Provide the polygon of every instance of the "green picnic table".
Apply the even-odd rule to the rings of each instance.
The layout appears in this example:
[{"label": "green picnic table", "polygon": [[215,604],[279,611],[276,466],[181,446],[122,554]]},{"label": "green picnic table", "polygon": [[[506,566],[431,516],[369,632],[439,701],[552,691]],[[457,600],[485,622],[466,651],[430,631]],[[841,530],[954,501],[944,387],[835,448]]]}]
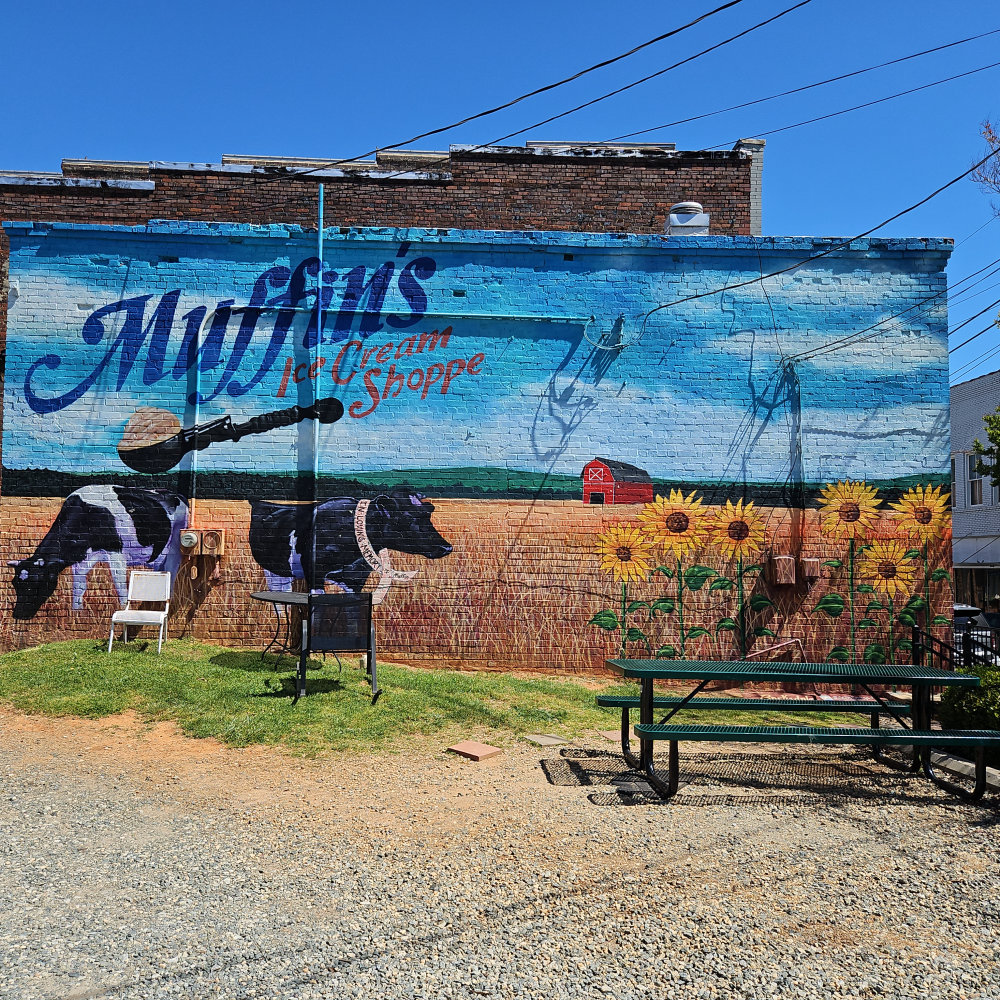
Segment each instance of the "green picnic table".
[{"label": "green picnic table", "polygon": [[[932,689],[936,687],[978,687],[979,677],[915,664],[810,663],[631,659],[608,659],[606,665],[626,677],[640,681],[639,699],[617,699],[623,710],[622,752],[629,766],[639,771],[662,797],[671,798],[678,789],[678,743],[682,741],[760,742],[870,745],[884,763],[901,766],[878,753],[884,746],[912,747],[912,760],[902,768],[915,773],[922,769],[927,778],[966,799],[979,799],[986,790],[985,749],[1000,746],[1000,730],[932,730]],[[831,711],[859,710],[872,711],[872,727],[746,726],[714,726],[678,724],[670,722],[678,712],[690,707],[715,709],[731,707],[718,704],[722,699],[697,698],[710,682],[720,680],[749,685],[765,682],[796,682],[847,685],[865,690],[875,702],[819,701],[813,703]],[[971,792],[938,775],[932,765],[932,750],[944,748],[970,752],[976,767],[975,785]],[[687,680],[697,683],[685,697],[655,699],[654,682],[658,680]],[[911,721],[905,720],[906,710],[896,706],[874,688],[890,685],[912,689]],[[628,707],[638,707],[640,719],[634,730],[641,744],[638,757],[630,751],[627,729]],[[669,742],[668,772],[664,778],[655,768],[653,746],[661,739]],[[898,722],[900,729],[878,728],[878,715],[887,713]],[[660,723],[654,723],[654,707],[670,708]],[[787,705],[787,710],[798,710],[803,702],[797,700]],[[785,708],[776,700],[767,703],[768,709]],[[734,708],[740,705],[740,699],[727,699]],[[751,710],[762,703],[749,701],[746,707]]]}]

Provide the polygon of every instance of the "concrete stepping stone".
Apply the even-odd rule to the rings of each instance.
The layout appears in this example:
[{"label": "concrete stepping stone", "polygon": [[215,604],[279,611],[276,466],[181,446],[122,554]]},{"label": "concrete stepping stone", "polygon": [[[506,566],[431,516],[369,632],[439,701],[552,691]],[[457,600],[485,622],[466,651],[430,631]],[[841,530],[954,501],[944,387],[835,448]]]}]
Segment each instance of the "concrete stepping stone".
[{"label": "concrete stepping stone", "polygon": [[528,741],[540,746],[553,746],[566,744],[568,741],[552,734],[526,734],[523,738]]}]

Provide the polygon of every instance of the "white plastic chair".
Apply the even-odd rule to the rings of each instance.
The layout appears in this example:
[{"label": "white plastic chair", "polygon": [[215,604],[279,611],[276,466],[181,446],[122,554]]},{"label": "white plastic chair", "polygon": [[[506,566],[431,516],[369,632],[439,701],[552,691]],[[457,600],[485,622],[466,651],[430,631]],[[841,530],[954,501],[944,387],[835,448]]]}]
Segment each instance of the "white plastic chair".
[{"label": "white plastic chair", "polygon": [[[112,614],[108,651],[111,651],[115,635],[115,626],[119,624],[123,626],[124,640],[128,641],[128,626],[158,625],[159,631],[157,654],[161,653],[162,643],[166,636],[172,580],[171,573],[135,570],[130,575],[126,607]],[[163,610],[139,610],[133,605],[146,602],[163,602]]]}]

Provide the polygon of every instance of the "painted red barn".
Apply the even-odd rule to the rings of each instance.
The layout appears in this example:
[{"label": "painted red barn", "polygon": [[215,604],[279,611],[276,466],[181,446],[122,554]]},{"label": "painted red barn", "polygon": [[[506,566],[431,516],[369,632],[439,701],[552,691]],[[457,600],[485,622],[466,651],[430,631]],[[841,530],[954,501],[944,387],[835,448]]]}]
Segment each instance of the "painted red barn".
[{"label": "painted red barn", "polygon": [[653,487],[651,478],[646,471],[626,463],[600,458],[596,458],[585,466],[582,473],[583,495],[583,502],[587,504],[625,504],[648,503],[653,501]]}]

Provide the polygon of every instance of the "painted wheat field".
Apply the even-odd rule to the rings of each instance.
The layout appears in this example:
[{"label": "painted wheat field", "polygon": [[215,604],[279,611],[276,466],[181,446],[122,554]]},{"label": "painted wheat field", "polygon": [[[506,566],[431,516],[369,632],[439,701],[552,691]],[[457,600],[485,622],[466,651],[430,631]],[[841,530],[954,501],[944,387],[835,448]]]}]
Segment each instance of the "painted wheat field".
[{"label": "painted wheat field", "polygon": [[[908,657],[906,641],[914,607],[929,597],[928,621],[950,615],[950,530],[922,545],[906,538],[892,512],[878,512],[867,523],[865,543],[879,542],[896,561],[899,577],[888,595],[883,580],[863,578],[865,566],[878,577],[860,542],[850,561],[847,542],[828,536],[817,510],[758,508],[761,554],[740,561],[710,537],[702,536],[681,556],[648,543],[648,570],[627,580],[624,604],[622,580],[599,554],[599,542],[638,525],[642,506],[585,506],[579,501],[436,500],[433,521],[454,551],[439,561],[393,552],[393,568],[417,571],[412,582],[394,585],[376,614],[380,656],[427,665],[499,670],[525,668],[564,672],[592,672],[612,656],[681,655],[687,658],[728,659],[797,639],[807,659]],[[249,599],[251,591],[266,589],[264,577],[248,547],[249,503],[200,499],[193,523],[227,530],[225,556],[184,560],[174,592],[170,635],[190,635],[229,646],[263,646],[275,629],[272,608]],[[92,570],[82,609],[72,611],[70,571],[63,572],[56,591],[33,620],[16,622],[11,616],[14,594],[8,578],[1,590],[0,644],[5,650],[83,636],[106,637],[116,600],[106,565]],[[57,514],[61,499],[5,498],[0,502],[0,527],[7,561],[29,556]],[[819,579],[778,586],[769,573],[770,555],[791,554],[824,562]],[[799,658],[798,644],[780,647],[779,658]],[[703,507],[698,516],[715,518],[720,508]]]}]

